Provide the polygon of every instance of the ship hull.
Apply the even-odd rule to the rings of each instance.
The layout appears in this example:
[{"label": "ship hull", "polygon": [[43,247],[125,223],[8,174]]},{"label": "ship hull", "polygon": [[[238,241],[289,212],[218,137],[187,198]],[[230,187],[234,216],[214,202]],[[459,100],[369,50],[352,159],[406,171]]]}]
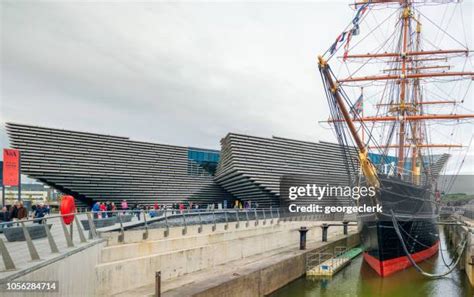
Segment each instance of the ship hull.
[{"label": "ship hull", "polygon": [[408,251],[415,262],[420,262],[436,254],[439,248],[439,236],[436,221],[436,212],[431,201],[431,194],[428,187],[419,187],[402,181],[387,178],[381,179],[382,189],[377,198],[378,202],[383,208],[383,214],[360,215],[359,223],[362,242],[365,248],[364,259],[380,276],[385,277],[407,268],[412,265],[395,230],[391,213],[395,214],[398,228]]}]

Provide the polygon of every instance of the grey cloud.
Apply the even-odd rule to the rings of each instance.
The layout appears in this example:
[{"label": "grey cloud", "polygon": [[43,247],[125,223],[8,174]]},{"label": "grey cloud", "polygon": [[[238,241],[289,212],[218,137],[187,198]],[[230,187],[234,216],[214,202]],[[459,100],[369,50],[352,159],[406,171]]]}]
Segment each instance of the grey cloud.
[{"label": "grey cloud", "polygon": [[[335,141],[331,131],[320,128],[316,121],[327,118],[328,113],[315,61],[316,55],[325,51],[334,39],[338,29],[345,26],[352,13],[346,2],[290,3],[256,2],[205,3],[127,2],[77,2],[1,1],[1,93],[0,120],[126,136],[139,140],[213,148],[219,148],[219,140],[228,132],[239,132],[268,137],[274,135],[313,141],[322,140]],[[4,134],[0,138],[3,146],[7,146]],[[328,14],[329,10],[338,12],[338,17]]]}]

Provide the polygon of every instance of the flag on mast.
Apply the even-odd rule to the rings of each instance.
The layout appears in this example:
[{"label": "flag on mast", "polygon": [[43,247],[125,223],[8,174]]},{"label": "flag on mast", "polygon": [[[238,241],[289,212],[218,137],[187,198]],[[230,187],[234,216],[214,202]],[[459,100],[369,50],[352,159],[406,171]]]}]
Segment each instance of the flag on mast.
[{"label": "flag on mast", "polygon": [[355,118],[361,114],[363,110],[363,94],[361,91],[361,94],[357,100],[354,104],[350,111],[350,112],[353,116]]}]

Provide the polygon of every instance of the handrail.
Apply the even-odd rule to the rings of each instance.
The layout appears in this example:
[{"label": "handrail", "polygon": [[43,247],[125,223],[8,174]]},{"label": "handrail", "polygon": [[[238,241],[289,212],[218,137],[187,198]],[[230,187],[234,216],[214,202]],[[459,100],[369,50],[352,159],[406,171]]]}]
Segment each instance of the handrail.
[{"label": "handrail", "polygon": [[[136,220],[130,225],[124,221],[124,217],[128,215],[140,215],[143,213],[144,221],[138,224],[144,224],[145,228],[143,235],[144,240],[148,239],[150,225],[159,221],[165,223],[164,237],[168,237],[170,230],[170,218],[179,222],[182,217],[183,227],[182,232],[185,236],[189,224],[198,224],[200,232],[202,232],[203,224],[208,224],[212,225],[212,232],[216,232],[218,220],[217,215],[220,215],[219,219],[224,219],[224,230],[228,230],[230,221],[228,213],[232,213],[231,219],[235,213],[236,228],[245,221],[245,226],[249,228],[249,221],[254,220],[257,227],[261,219],[264,226],[266,223],[273,224],[275,218],[278,225],[281,219],[301,217],[305,214],[294,214],[283,211],[278,208],[270,207],[272,208],[247,208],[241,209],[237,208],[221,209],[188,209],[184,210],[168,209],[164,209],[151,219],[147,216],[151,214],[147,209],[139,210],[135,209],[131,210],[97,211],[77,212],[69,214],[49,214],[41,218],[33,218],[29,217],[24,219],[0,223],[0,227],[10,228],[14,225],[22,227],[19,232],[23,232],[24,237],[30,256],[32,260],[41,260],[40,256],[28,228],[32,226],[38,226],[29,223],[42,223],[45,235],[41,236],[47,238],[47,241],[41,241],[40,244],[48,244],[51,254],[64,252],[63,247],[72,248],[77,244],[82,244],[99,237],[97,230],[102,228],[97,228],[96,223],[105,219],[101,218],[104,212],[110,218],[116,217],[115,224],[119,224],[119,231],[118,242],[125,242],[125,229],[130,226],[137,226]],[[11,257],[4,240],[0,237],[0,252],[4,265],[7,270],[15,270],[17,268],[13,260],[16,257]],[[59,220],[59,222],[55,221],[53,226],[57,226],[59,234],[55,238],[50,230],[51,224],[47,223],[55,220]],[[75,216],[67,228],[63,218],[73,216]],[[87,239],[84,233],[85,223],[89,223],[89,236]],[[63,243],[60,250],[57,239],[61,237],[60,233],[63,233]],[[73,238],[73,228],[75,224],[78,234]],[[243,211],[245,214],[245,218],[239,217]],[[187,218],[195,216],[195,220],[187,220]],[[328,226],[342,226],[335,223]],[[271,212],[267,217],[267,211]],[[263,213],[259,218],[259,212]],[[106,229],[107,231],[114,230],[112,229]]]},{"label": "handrail", "polygon": [[[203,214],[222,213],[229,213],[237,211],[242,212],[254,212],[256,220],[267,220],[267,214],[270,214],[269,220],[276,210],[276,218],[289,217],[299,217],[308,216],[308,214],[300,213],[281,212],[281,208],[270,207],[268,208],[238,208],[216,209],[182,209],[184,210],[165,208],[167,209],[157,209],[154,211],[162,211],[163,214],[171,211],[173,215],[179,215],[185,212],[187,216],[199,213]],[[118,210],[102,211],[95,211],[77,212],[66,214],[48,214],[41,218],[30,217],[19,220],[4,222],[0,222],[0,225],[8,225],[18,221],[29,222],[37,222],[47,218],[48,219],[59,218],[73,215],[75,216],[82,215],[86,215],[98,216],[104,213],[107,214],[112,214],[112,217],[127,214],[149,214],[149,209],[116,209]],[[262,217],[258,215],[261,211]]]}]

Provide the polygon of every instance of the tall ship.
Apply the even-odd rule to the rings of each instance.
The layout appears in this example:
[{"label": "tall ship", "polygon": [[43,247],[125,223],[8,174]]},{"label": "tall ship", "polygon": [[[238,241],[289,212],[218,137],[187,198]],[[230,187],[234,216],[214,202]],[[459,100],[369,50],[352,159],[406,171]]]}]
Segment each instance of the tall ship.
[{"label": "tall ship", "polygon": [[[466,28],[463,23],[463,5],[462,1],[382,0],[367,0],[349,4],[349,8],[354,11],[347,27],[335,37],[334,41],[323,55],[318,56],[318,65],[330,112],[328,121],[341,145],[347,148],[347,162],[348,172],[359,172],[351,177],[352,185],[365,185],[375,188],[376,195],[363,197],[353,203],[382,206],[383,211],[376,213],[362,213],[358,215],[361,238],[365,249],[364,259],[380,276],[385,277],[412,266],[437,254],[440,246],[437,222],[441,191],[438,176],[449,155],[461,167],[472,136],[472,121],[474,114],[466,103],[473,100],[470,87],[474,78],[473,66],[467,38],[473,26]],[[353,158],[352,148],[356,149],[358,158]]]}]

